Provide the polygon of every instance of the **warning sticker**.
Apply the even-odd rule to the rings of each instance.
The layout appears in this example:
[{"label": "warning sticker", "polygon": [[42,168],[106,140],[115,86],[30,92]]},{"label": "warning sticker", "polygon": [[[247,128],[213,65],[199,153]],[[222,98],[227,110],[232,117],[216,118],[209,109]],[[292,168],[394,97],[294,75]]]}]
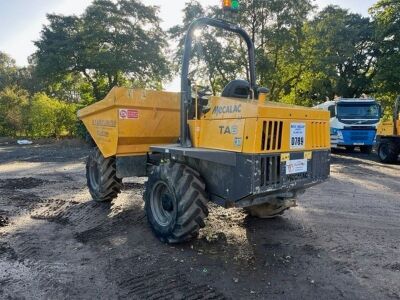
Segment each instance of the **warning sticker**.
[{"label": "warning sticker", "polygon": [[291,123],[290,130],[290,148],[293,149],[304,149],[305,147],[305,135],[306,127],[305,123]]},{"label": "warning sticker", "polygon": [[286,175],[296,174],[300,173],[304,173],[307,172],[307,159],[299,159],[297,160],[290,160],[286,162]]},{"label": "warning sticker", "polygon": [[138,119],[139,117],[139,111],[134,109],[119,109],[119,118],[122,119]]}]

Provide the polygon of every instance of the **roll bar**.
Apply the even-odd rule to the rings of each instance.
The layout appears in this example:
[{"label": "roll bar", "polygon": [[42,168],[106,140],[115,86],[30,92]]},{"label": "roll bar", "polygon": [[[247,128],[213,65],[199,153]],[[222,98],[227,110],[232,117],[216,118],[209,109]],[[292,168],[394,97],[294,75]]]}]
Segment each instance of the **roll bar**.
[{"label": "roll bar", "polygon": [[228,31],[235,33],[242,37],[246,42],[248,49],[248,53],[250,76],[250,87],[253,92],[253,96],[256,92],[256,82],[255,59],[255,54],[254,45],[249,35],[240,27],[232,23],[223,20],[208,18],[199,18],[192,22],[188,29],[185,39],[183,59],[182,62],[181,85],[181,113],[180,136],[180,143],[182,147],[190,148],[192,145],[188,133],[187,114],[188,110],[188,106],[191,102],[191,89],[190,82],[188,77],[189,73],[189,65],[191,57],[191,51],[194,31],[199,27],[204,25],[222,29]]}]

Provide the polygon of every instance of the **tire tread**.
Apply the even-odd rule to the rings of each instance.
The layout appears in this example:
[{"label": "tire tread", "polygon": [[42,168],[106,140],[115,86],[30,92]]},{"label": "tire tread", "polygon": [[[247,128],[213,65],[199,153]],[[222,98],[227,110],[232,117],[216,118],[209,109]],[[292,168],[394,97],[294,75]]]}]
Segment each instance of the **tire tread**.
[{"label": "tire tread", "polygon": [[[395,142],[388,140],[386,141],[382,141],[379,146],[378,151],[378,155],[381,162],[386,163],[390,163],[388,164],[394,163],[397,161],[400,149],[398,148],[400,148]],[[381,157],[380,152],[380,147],[384,144],[388,144],[389,150],[389,152],[386,158]]]},{"label": "tire tread", "polygon": [[[183,164],[174,162],[170,162],[156,167],[150,175],[149,179],[146,183],[146,187],[144,195],[145,204],[145,208],[148,215],[148,219],[152,227],[155,234],[163,241],[170,243],[179,243],[187,241],[194,237],[198,236],[199,230],[205,227],[205,219],[208,215],[208,211],[207,207],[208,197],[205,188],[205,184],[197,171]],[[151,212],[150,204],[150,200],[152,185],[159,180],[165,181],[171,188],[175,192],[175,196],[177,200],[177,215],[175,225],[167,234],[161,234],[157,229],[152,222],[154,222],[150,216]]]},{"label": "tire tread", "polygon": [[[86,166],[86,170],[87,184],[89,188],[89,191],[93,199],[98,202],[109,202],[116,198],[121,191],[122,187],[122,180],[116,176],[116,162],[114,157],[104,158],[99,149],[95,148],[91,153],[88,158]],[[92,159],[97,163],[99,168],[100,176],[99,188],[96,190],[92,187],[89,174],[90,170],[89,165]]]}]

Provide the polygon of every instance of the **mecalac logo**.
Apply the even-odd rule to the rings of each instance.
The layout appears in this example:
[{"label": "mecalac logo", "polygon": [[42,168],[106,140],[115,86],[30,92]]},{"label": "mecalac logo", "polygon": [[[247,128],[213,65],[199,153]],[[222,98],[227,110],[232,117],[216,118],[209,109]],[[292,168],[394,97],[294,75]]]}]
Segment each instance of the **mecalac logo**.
[{"label": "mecalac logo", "polygon": [[212,114],[219,115],[219,114],[232,113],[241,113],[241,111],[242,105],[240,104],[238,105],[218,106],[215,106],[213,110]]}]

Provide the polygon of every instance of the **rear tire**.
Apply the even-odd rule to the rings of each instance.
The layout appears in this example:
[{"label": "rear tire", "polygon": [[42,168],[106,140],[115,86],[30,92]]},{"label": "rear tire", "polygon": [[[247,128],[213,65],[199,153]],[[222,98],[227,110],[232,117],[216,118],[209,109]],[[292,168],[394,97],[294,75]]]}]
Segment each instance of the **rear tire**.
[{"label": "rear tire", "polygon": [[395,163],[397,160],[399,153],[399,149],[397,145],[393,142],[388,140],[389,141],[384,141],[380,142],[378,149],[378,155],[381,162],[386,163]]},{"label": "rear tire", "polygon": [[86,167],[86,172],[87,184],[88,188],[93,200],[100,202],[109,202],[116,198],[121,191],[122,185],[122,180],[116,176],[116,168],[115,157],[105,158],[103,156],[98,148],[95,148],[90,154],[87,160]]},{"label": "rear tire", "polygon": [[204,221],[208,214],[207,202],[208,197],[205,191],[205,184],[200,177],[199,173],[189,167],[182,164],[170,162],[158,166],[154,168],[147,181],[144,195],[146,216],[155,234],[161,241],[169,243],[179,243],[187,241],[197,236],[201,228],[205,227]]},{"label": "rear tire", "polygon": [[371,154],[373,149],[373,147],[371,146],[361,146],[360,149],[361,153],[367,154]]}]

